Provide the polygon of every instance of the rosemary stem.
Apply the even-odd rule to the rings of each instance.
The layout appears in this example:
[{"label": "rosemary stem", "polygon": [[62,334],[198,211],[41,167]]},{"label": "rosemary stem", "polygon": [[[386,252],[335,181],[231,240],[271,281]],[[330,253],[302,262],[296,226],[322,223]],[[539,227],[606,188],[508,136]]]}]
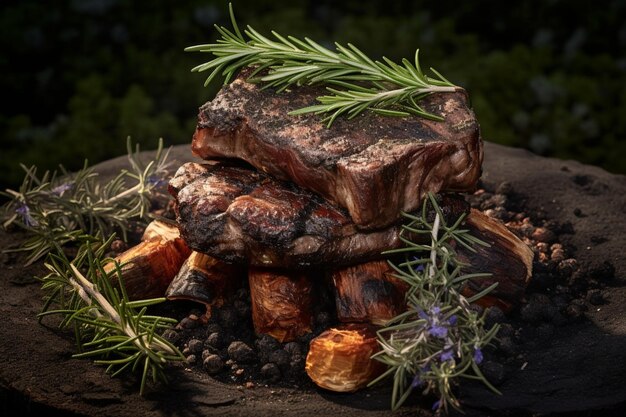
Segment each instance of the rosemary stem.
[{"label": "rosemary stem", "polygon": [[92,283],[88,281],[76,267],[72,264],[70,264],[71,267],[76,279],[81,287],[102,307],[110,318],[117,323],[122,323],[119,315],[107,300],[103,296],[100,292],[95,289]]},{"label": "rosemary stem", "polygon": [[138,192],[142,189],[142,184],[140,183],[124,191],[117,195],[106,200],[102,202],[102,205],[107,206],[120,200],[127,197],[128,196]]},{"label": "rosemary stem", "polygon": [[422,72],[419,62],[419,50],[416,51],[414,64],[405,58],[400,65],[383,56],[382,60],[373,60],[352,44],[342,45],[335,42],[335,49],[331,50],[308,38],[301,40],[291,36],[284,37],[272,30],[273,39],[262,35],[249,26],[243,32],[239,30],[231,4],[229,8],[233,30],[215,25],[222,38],[215,43],[192,46],[184,50],[211,53],[214,58],[194,67],[192,71],[211,71],[205,82],[205,87],[217,76],[224,76],[224,83],[230,82],[240,69],[247,67],[256,68],[248,78],[249,82],[262,82],[280,92],[292,86],[323,84],[331,85],[330,94],[317,97],[320,103],[292,111],[291,116],[312,113],[325,116],[322,120],[329,128],[336,118],[343,115],[351,119],[366,110],[388,116],[419,116],[442,122],[443,116],[425,111],[416,103],[430,93],[455,92],[457,88],[435,70],[431,69],[435,76],[431,77]]},{"label": "rosemary stem", "polygon": [[442,93],[447,92],[452,93],[457,91],[459,87],[451,86],[433,86],[429,87],[426,87],[415,90],[419,93]]},{"label": "rosemary stem", "polygon": [[[468,300],[460,294],[464,280],[473,279],[473,274],[461,275],[460,262],[454,249],[454,241],[466,247],[482,242],[461,229],[462,217],[449,227],[435,197],[431,193],[424,201],[421,217],[403,214],[412,221],[403,229],[431,237],[431,244],[417,245],[409,239],[405,240],[410,251],[406,249],[404,263],[388,262],[398,272],[395,276],[407,282],[411,286],[407,292],[407,311],[391,319],[386,326],[378,331],[381,351],[372,357],[391,367],[378,380],[393,374],[392,409],[400,407],[414,390],[420,389],[423,394],[432,393],[439,397],[433,406],[437,416],[447,412],[449,405],[458,410],[461,406],[453,390],[453,384],[462,377],[480,380],[491,387],[478,366],[483,360],[482,349],[495,337],[497,326],[486,332],[484,321],[486,314],[471,309]],[[435,212],[433,218],[429,214],[429,202]],[[488,288],[482,296],[493,288]]]},{"label": "rosemary stem", "polygon": [[438,213],[436,212],[434,221],[431,233],[432,239],[432,247],[430,255],[429,276],[430,280],[434,279],[435,274],[435,270],[437,257],[437,250],[436,250],[438,238],[438,234],[440,223],[440,218]]},{"label": "rosemary stem", "polygon": [[[70,277],[69,280],[70,283],[82,300],[88,305],[92,305],[92,300],[89,296],[88,294],[82,286],[74,279]],[[93,308],[92,313],[97,317],[101,317],[102,315],[100,312]]]},{"label": "rosemary stem", "polygon": [[112,320],[121,326],[123,325],[124,331],[129,338],[133,339],[133,343],[139,348],[143,350],[145,345],[149,345],[160,350],[173,355],[177,354],[170,347],[164,344],[160,343],[158,339],[153,341],[152,343],[148,343],[147,337],[144,335],[139,336],[127,323],[122,324],[122,321],[119,315],[111,305],[101,293],[95,289],[92,283],[88,281],[74,265],[70,264],[79,285],[95,300]]},{"label": "rosemary stem", "polygon": [[432,86],[430,87],[407,87],[379,92],[372,96],[367,96],[359,98],[355,97],[351,99],[358,102],[371,102],[373,98],[378,101],[383,101],[390,98],[401,96],[410,91],[411,96],[423,94],[437,93],[454,92],[456,91],[456,87],[440,86]]}]

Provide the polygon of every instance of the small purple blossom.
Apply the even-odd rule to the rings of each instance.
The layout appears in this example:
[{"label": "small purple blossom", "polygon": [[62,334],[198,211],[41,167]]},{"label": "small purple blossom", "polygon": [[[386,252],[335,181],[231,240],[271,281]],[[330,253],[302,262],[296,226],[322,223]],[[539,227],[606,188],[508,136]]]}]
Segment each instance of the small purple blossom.
[{"label": "small purple blossom", "polygon": [[21,204],[15,211],[16,211],[16,213],[22,216],[23,223],[28,227],[35,227],[39,226],[39,223],[34,219],[30,213],[30,208],[25,204]]},{"label": "small purple blossom", "polygon": [[453,361],[454,359],[454,353],[452,349],[450,348],[446,348],[440,355],[440,360],[443,362],[449,361]]},{"label": "small purple blossom", "polygon": [[419,368],[413,379],[411,384],[412,388],[416,388],[421,386],[425,384],[425,381],[423,380],[423,376],[427,374],[431,368],[432,367],[432,363],[428,362],[423,366]]},{"label": "small purple blossom", "polygon": [[159,187],[164,185],[168,182],[165,179],[160,177],[156,175],[152,175],[147,178],[146,182],[150,185],[154,187]]},{"label": "small purple blossom", "polygon": [[440,407],[441,409],[441,400],[436,400],[438,401],[435,401],[432,407],[433,412],[434,411],[439,409]]},{"label": "small purple blossom", "polygon": [[64,183],[62,184],[57,186],[52,189],[51,192],[52,193],[56,195],[61,196],[67,191],[68,191],[73,187],[73,183]]},{"label": "small purple blossom", "polygon": [[428,333],[433,336],[439,338],[444,339],[446,338],[448,333],[448,329],[446,327],[439,325],[430,325],[432,326],[428,329]]},{"label": "small purple blossom", "polygon": [[438,306],[433,306],[426,312],[418,308],[418,316],[422,319],[426,321],[425,326],[427,333],[432,336],[438,338],[443,339],[447,338],[448,334],[448,326],[452,325],[456,322],[456,318],[453,319],[451,324],[450,319],[446,320],[443,320],[441,312],[441,308]]},{"label": "small purple blossom", "polygon": [[[419,264],[413,268],[415,272],[423,272],[425,269],[424,264],[421,263]],[[415,256],[413,258],[412,256],[412,261],[419,261],[422,259]]]},{"label": "small purple blossom", "polygon": [[448,324],[451,326],[455,326],[457,322],[457,317],[456,315],[452,315],[448,320]]},{"label": "small purple blossom", "polygon": [[476,364],[480,364],[483,361],[484,357],[482,351],[479,347],[475,347],[474,353],[473,356],[474,361]]}]

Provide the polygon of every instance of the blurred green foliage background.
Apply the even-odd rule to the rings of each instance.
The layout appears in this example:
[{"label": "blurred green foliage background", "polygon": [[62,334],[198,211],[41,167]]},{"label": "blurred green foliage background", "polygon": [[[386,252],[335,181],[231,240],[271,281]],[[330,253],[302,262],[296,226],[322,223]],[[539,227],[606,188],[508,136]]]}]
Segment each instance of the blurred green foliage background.
[{"label": "blurred green foliage background", "polygon": [[[509,2],[496,0],[452,1],[360,1],[234,0],[234,7],[240,25],[250,24],[264,34],[273,29],[285,35],[308,36],[329,47],[335,40],[343,43],[352,42],[373,57],[410,58],[419,47],[423,67],[434,66],[448,78],[469,90],[485,140],[526,148],[540,154],[574,159],[601,166],[612,172],[626,173],[626,53],[626,1],[546,0]],[[4,1],[0,6],[1,79],[0,122],[2,187],[16,186],[24,175],[17,163],[34,164],[47,169],[61,163],[72,170],[81,167],[86,157],[92,163],[125,153],[125,137],[130,136],[145,148],[154,148],[160,136],[169,144],[190,143],[199,106],[213,97],[220,83],[202,88],[205,74],[189,73],[192,67],[209,57],[182,51],[187,46],[215,41],[214,22],[228,26],[227,1],[196,0],[182,1],[71,0],[43,1],[32,0]]]}]

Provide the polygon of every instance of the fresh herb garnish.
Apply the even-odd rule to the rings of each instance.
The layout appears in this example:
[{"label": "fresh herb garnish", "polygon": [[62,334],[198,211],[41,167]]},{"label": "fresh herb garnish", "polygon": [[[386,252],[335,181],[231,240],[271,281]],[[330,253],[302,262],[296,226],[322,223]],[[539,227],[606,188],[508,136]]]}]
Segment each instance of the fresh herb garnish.
[{"label": "fresh herb garnish", "polygon": [[[385,252],[389,254],[404,254],[404,261],[398,264],[390,263],[396,272],[396,276],[410,285],[407,294],[407,311],[392,319],[387,326],[379,330],[379,340],[382,350],[373,357],[389,366],[388,370],[372,384],[388,376],[393,376],[392,409],[399,408],[415,389],[425,394],[431,393],[438,397],[433,408],[447,410],[449,405],[459,410],[460,405],[453,391],[453,384],[460,378],[478,379],[494,391],[499,392],[486,379],[478,366],[483,360],[483,350],[495,336],[500,326],[495,325],[489,330],[485,330],[485,318],[469,305],[493,290],[497,283],[468,298],[461,294],[461,288],[467,280],[479,278],[489,274],[462,274],[463,264],[457,259],[453,245],[460,245],[472,251],[472,245],[487,245],[461,228],[464,216],[459,217],[452,226],[448,226],[434,196],[430,193],[423,203],[421,216],[405,215],[411,222],[403,227],[400,237],[406,244],[405,248]],[[430,236],[430,244],[419,244],[406,237],[425,235]],[[434,209],[435,214],[433,222],[428,221],[429,205]]]},{"label": "fresh herb garnish", "polygon": [[215,58],[195,67],[192,71],[212,70],[206,81],[205,86],[220,73],[225,77],[224,84],[228,83],[239,70],[246,67],[256,67],[247,80],[251,82],[262,82],[268,87],[276,87],[279,91],[303,85],[326,84],[329,95],[318,97],[320,104],[300,109],[290,113],[294,115],[307,113],[324,114],[324,121],[330,126],[337,117],[345,114],[350,120],[367,109],[388,116],[408,116],[412,114],[435,120],[442,120],[440,116],[428,112],[417,103],[430,93],[453,92],[458,88],[431,67],[434,77],[423,74],[419,61],[419,50],[415,52],[414,64],[404,58],[400,66],[384,56],[381,61],[371,59],[351,43],[346,47],[335,42],[336,51],[332,51],[306,37],[303,41],[292,36],[285,37],[273,31],[274,40],[267,38],[249,26],[242,32],[237,25],[231,3],[229,9],[234,32],[222,26],[214,25],[221,36],[217,43],[187,47],[186,51],[210,52]]},{"label": "fresh herb garnish", "polygon": [[[114,261],[103,256],[114,238],[114,234],[104,242],[84,234],[78,240],[82,243],[75,258],[71,262],[61,250],[50,253],[45,264],[49,273],[41,279],[42,289],[45,293],[45,303],[39,319],[52,315],[61,315],[60,328],[70,328],[74,330],[79,352],[73,358],[95,358],[95,364],[107,365],[107,372],[115,376],[127,370],[141,372],[140,394],[143,395],[147,380],[168,382],[164,371],[166,363],[185,360],[178,349],[158,334],[175,324],[177,320],[145,314],[147,307],[165,301],[165,298],[130,301],[125,291],[120,265],[115,262],[115,268],[107,274],[103,265]],[[111,282],[119,283],[116,287]]]},{"label": "fresh herb garnish", "polygon": [[[79,352],[75,358],[95,357],[95,363],[107,365],[107,372],[117,375],[128,370],[141,372],[140,394],[144,392],[147,380],[167,382],[164,370],[167,363],[185,359],[178,349],[160,336],[160,332],[176,323],[173,319],[145,314],[147,307],[162,302],[164,298],[130,301],[126,293],[119,263],[108,274],[103,265],[115,261],[104,256],[115,236],[114,231],[120,231],[125,240],[129,228],[147,223],[151,200],[156,188],[165,178],[169,151],[163,152],[163,144],[161,139],[154,160],[144,163],[139,156],[139,147],[133,151],[129,138],[127,145],[130,170],[123,170],[112,180],[103,185],[97,173],[86,166],[75,174],[69,174],[61,167],[62,176],[47,172],[38,179],[35,167],[25,168],[26,176],[19,191],[7,190],[1,194],[11,199],[3,206],[5,218],[4,226],[14,225],[25,230],[29,237],[21,247],[11,250],[27,252],[26,266],[47,255],[45,266],[49,273],[41,279],[45,302],[39,318],[54,315],[61,316],[60,328],[73,328]],[[70,243],[78,247],[76,257],[71,261],[67,256],[63,247]]]},{"label": "fresh herb garnish", "polygon": [[139,158],[139,146],[133,151],[129,137],[127,144],[130,170],[122,170],[114,179],[102,185],[98,175],[85,161],[84,169],[70,175],[61,167],[61,175],[46,171],[41,178],[37,177],[37,168],[21,166],[27,173],[18,191],[8,189],[0,194],[10,199],[2,208],[5,220],[3,226],[15,225],[25,230],[30,236],[20,248],[7,251],[26,251],[28,255],[25,265],[31,264],[51,251],[77,239],[81,234],[109,236],[114,232],[120,232],[122,237],[126,242],[128,229],[133,225],[145,225],[149,219],[148,212],[151,203],[149,197],[154,189],[166,175],[168,151],[163,152],[163,143],[160,139],[155,159],[146,164]]}]

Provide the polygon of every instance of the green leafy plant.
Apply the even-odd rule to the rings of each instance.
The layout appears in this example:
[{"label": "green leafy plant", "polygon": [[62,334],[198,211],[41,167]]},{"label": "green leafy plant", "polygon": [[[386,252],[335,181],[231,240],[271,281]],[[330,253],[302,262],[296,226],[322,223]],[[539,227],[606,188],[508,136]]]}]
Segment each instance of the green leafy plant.
[{"label": "green leafy plant", "polygon": [[127,142],[128,157],[131,170],[123,170],[109,182],[102,184],[97,173],[85,163],[84,169],[70,175],[62,166],[60,175],[46,171],[40,179],[37,175],[37,168],[21,166],[27,172],[19,190],[8,189],[0,194],[10,199],[2,208],[5,220],[3,224],[5,228],[11,225],[24,229],[30,236],[23,245],[12,251],[24,251],[28,253],[26,266],[43,257],[52,250],[74,241],[82,234],[108,236],[115,231],[120,232],[123,239],[127,241],[127,232],[131,226],[145,224],[149,217],[150,197],[157,186],[164,182],[167,171],[167,158],[170,151],[163,151],[163,143],[160,139],[155,159],[147,163],[141,162],[138,145],[133,153],[130,137]]},{"label": "green leafy plant", "polygon": [[[495,325],[487,331],[484,326],[484,317],[469,305],[493,290],[497,284],[493,284],[482,291],[468,298],[461,294],[461,288],[467,280],[480,278],[489,274],[462,274],[463,265],[456,257],[453,243],[471,250],[473,245],[487,245],[462,228],[464,216],[460,216],[452,225],[447,226],[442,212],[434,196],[430,193],[423,205],[421,216],[405,215],[411,221],[404,226],[400,236],[406,247],[386,252],[390,255],[404,255],[404,261],[397,264],[390,262],[397,276],[409,285],[407,296],[407,311],[394,318],[378,332],[381,350],[373,357],[388,366],[388,370],[371,384],[373,384],[389,376],[393,376],[392,409],[400,407],[412,392],[419,389],[425,394],[432,393],[439,397],[432,409],[447,410],[449,405],[458,409],[460,405],[453,391],[454,382],[461,378],[478,379],[495,392],[499,392],[486,379],[478,366],[483,360],[483,349],[496,336],[499,326]],[[431,239],[429,244],[416,243],[412,238],[418,239],[425,234]],[[429,221],[429,214],[434,210],[434,220]]]},{"label": "green leafy plant", "polygon": [[[53,315],[61,316],[60,328],[73,328],[79,352],[72,357],[79,358],[95,358],[95,364],[107,365],[107,372],[115,376],[127,370],[141,371],[140,395],[143,395],[146,383],[150,377],[154,383],[158,381],[166,382],[165,365],[173,361],[185,360],[177,348],[160,336],[160,332],[176,323],[173,319],[146,314],[147,307],[165,301],[165,297],[130,302],[124,288],[121,265],[113,260],[103,256],[114,238],[114,234],[104,242],[89,235],[82,235],[77,240],[82,242],[77,255],[71,262],[60,249],[50,253],[45,264],[49,273],[41,279],[42,289],[45,293],[45,303],[39,319]],[[108,274],[103,266],[109,262],[115,262],[115,268]],[[116,288],[112,282],[120,282]]]},{"label": "green leafy plant", "polygon": [[219,74],[224,75],[226,85],[238,71],[245,67],[255,67],[247,81],[264,83],[266,87],[275,87],[279,91],[303,85],[326,84],[329,95],[318,97],[320,104],[306,107],[290,113],[294,115],[308,113],[325,114],[324,121],[330,126],[337,117],[344,114],[352,119],[367,109],[380,114],[391,116],[408,116],[412,114],[435,120],[441,120],[440,116],[428,112],[419,105],[419,101],[429,94],[443,92],[453,92],[458,88],[431,67],[434,77],[424,74],[419,63],[419,50],[415,51],[414,64],[404,58],[400,66],[384,56],[382,61],[374,61],[352,44],[345,46],[335,43],[336,51],[332,51],[308,38],[301,40],[291,36],[285,37],[273,31],[274,40],[267,38],[249,26],[242,32],[237,25],[231,3],[229,9],[234,32],[222,26],[214,26],[221,36],[217,43],[189,47],[185,50],[213,53],[214,59],[195,67],[192,71],[212,71],[206,80],[205,86]]},{"label": "green leafy plant", "polygon": [[[67,173],[61,166],[61,174],[45,172],[41,178],[37,177],[35,167],[25,168],[26,176],[18,191],[7,190],[1,194],[11,199],[3,207],[5,217],[4,226],[14,225],[26,231],[29,236],[23,245],[13,251],[27,251],[26,266],[47,255],[45,266],[49,273],[41,279],[45,303],[38,319],[53,315],[61,317],[60,328],[73,328],[79,352],[74,357],[79,358],[94,357],[97,364],[107,365],[107,371],[115,376],[127,370],[141,371],[140,394],[144,393],[147,380],[168,382],[164,371],[168,363],[185,359],[178,349],[158,334],[177,322],[173,319],[145,314],[148,307],[161,302],[164,298],[130,301],[125,291],[120,263],[104,257],[118,230],[127,241],[127,232],[131,227],[145,224],[149,217],[149,209],[157,187],[165,181],[168,151],[163,152],[163,144],[160,140],[155,159],[146,163],[141,160],[138,147],[133,151],[129,138],[127,144],[130,170],[123,170],[109,182],[102,184],[98,174],[85,164],[83,169],[73,174]],[[70,243],[78,247],[76,257],[70,261],[63,247]],[[106,272],[103,265],[114,261],[115,267]]]}]

